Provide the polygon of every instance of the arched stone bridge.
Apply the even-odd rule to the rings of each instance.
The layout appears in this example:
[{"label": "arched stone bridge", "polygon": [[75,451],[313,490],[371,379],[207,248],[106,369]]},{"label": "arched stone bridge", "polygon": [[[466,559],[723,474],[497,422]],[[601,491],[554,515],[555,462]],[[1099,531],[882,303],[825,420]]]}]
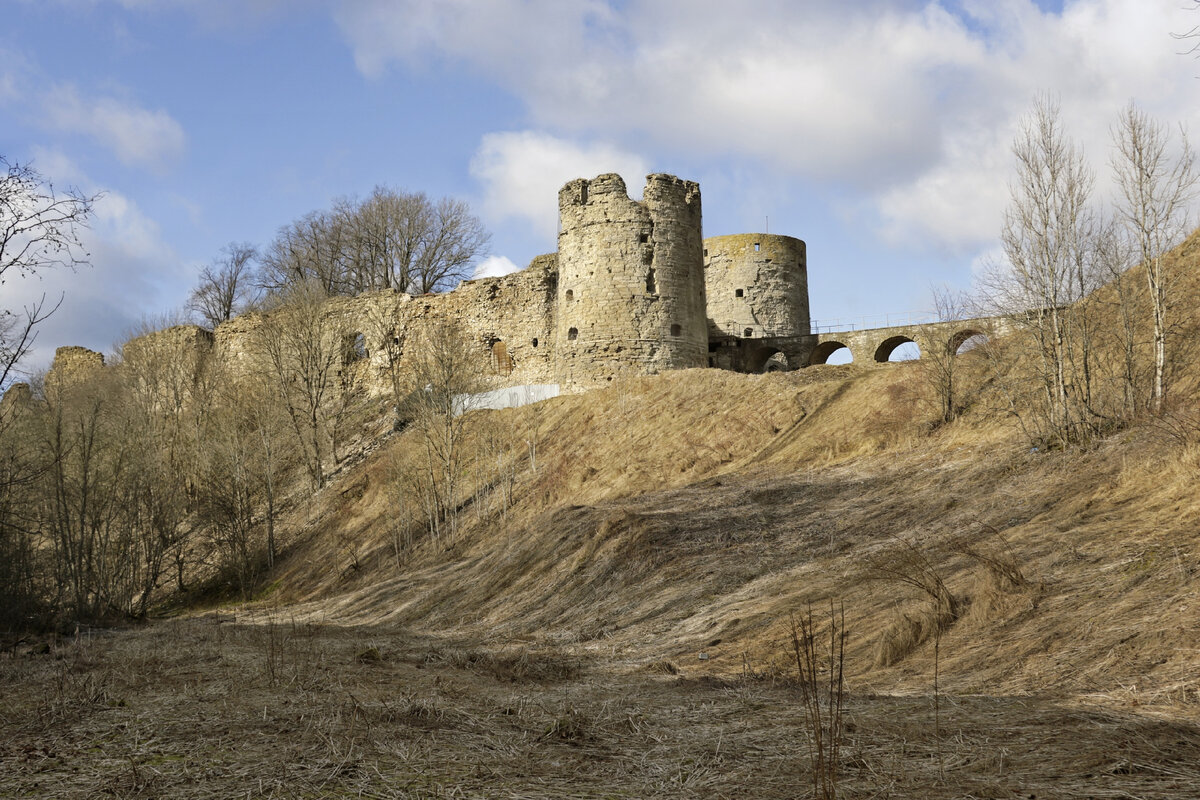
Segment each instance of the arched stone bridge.
[{"label": "arched stone bridge", "polygon": [[855,330],[827,332],[795,337],[767,337],[742,341],[744,356],[742,363],[747,372],[772,371],[778,369],[795,369],[826,363],[834,353],[844,348],[849,349],[853,361],[859,363],[887,362],[900,345],[913,341],[923,354],[937,347],[956,352],[968,341],[978,336],[989,337],[1005,333],[1009,330],[1010,322],[1003,318],[983,317],[970,319]]}]

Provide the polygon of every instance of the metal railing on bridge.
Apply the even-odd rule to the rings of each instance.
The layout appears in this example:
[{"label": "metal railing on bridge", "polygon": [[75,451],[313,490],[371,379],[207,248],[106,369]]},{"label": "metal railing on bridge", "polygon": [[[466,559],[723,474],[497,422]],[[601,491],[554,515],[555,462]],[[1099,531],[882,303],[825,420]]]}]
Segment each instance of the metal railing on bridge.
[{"label": "metal railing on bridge", "polygon": [[882,315],[828,320],[811,320],[810,325],[810,333],[815,334],[843,332],[860,330],[928,324],[938,322],[937,315],[929,312],[911,312],[891,313]]}]

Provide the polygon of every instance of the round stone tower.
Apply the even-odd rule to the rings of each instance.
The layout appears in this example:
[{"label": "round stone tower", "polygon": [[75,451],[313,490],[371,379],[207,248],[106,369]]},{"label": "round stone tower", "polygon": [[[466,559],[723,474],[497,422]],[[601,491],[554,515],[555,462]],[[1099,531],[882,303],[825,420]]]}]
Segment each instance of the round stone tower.
[{"label": "round stone tower", "polygon": [[810,330],[805,241],[788,236],[761,234],[738,234],[705,239],[703,243],[709,333],[712,340],[783,338],[808,335]]},{"label": "round stone tower", "polygon": [[559,193],[560,220],[556,328],[556,358],[559,381],[567,385],[599,385],[622,373],[652,374],[663,370],[705,366],[708,342],[701,226],[701,200],[698,184],[663,174],[649,174],[641,203],[630,199],[621,176],[606,174],[590,180],[578,179],[565,185]]}]

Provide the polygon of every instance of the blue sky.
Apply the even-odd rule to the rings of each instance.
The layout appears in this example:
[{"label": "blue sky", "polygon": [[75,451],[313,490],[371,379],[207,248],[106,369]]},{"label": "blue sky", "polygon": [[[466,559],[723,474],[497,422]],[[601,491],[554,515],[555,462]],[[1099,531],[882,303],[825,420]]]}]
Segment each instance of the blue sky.
[{"label": "blue sky", "polygon": [[87,236],[93,267],[0,286],[0,305],[12,308],[36,294],[65,295],[63,307],[43,328],[31,367],[44,367],[56,346],[76,343],[106,352],[142,319],[180,309],[199,269],[232,240],[266,245],[281,226],[340,197],[365,195],[377,184],[468,200],[494,235],[488,274],[523,266],[535,255],[554,250],[556,188],[571,178],[620,171],[636,197],[646,172],[671,172],[702,184],[705,235],[771,230],[807,240],[813,318],[826,320],[923,310],[933,283],[968,288],[980,261],[995,250],[1011,167],[1009,148],[1019,120],[1039,91],[1059,96],[1066,123],[1095,163],[1099,200],[1108,193],[1109,126],[1130,99],[1164,121],[1197,127],[1200,64],[1181,55],[1170,33],[1189,29],[1200,16],[1180,0],[985,0],[813,2],[782,0],[72,0],[3,0],[5,24],[0,31],[0,156],[32,165],[57,183],[105,193]]}]

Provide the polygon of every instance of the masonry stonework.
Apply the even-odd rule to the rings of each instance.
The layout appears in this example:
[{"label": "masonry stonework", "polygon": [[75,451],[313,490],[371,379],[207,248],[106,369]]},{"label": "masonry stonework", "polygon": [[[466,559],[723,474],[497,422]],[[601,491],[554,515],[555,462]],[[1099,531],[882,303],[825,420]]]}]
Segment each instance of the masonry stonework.
[{"label": "masonry stonework", "polygon": [[56,349],[53,362],[45,377],[44,383],[47,394],[54,395],[88,379],[105,366],[104,355],[83,347],[75,346],[64,346]]},{"label": "masonry stonework", "polygon": [[703,274],[700,194],[698,184],[662,174],[649,174],[641,203],[629,198],[624,181],[616,174],[605,174],[591,180],[579,179],[568,183],[559,193],[560,227],[559,240],[555,379],[571,387],[601,384],[622,373],[653,374],[663,370],[704,366],[707,347],[707,326]]},{"label": "masonry stonework", "polygon": [[710,339],[730,338],[767,338],[789,336],[809,333],[809,308],[805,241],[793,237],[767,234],[738,234],[704,239],[704,262]]},{"label": "masonry stonework", "polygon": [[[962,338],[984,331],[983,321],[819,335],[810,332],[806,247],[800,238],[765,234],[740,234],[702,239],[700,186],[670,175],[649,174],[641,201],[632,200],[620,175],[573,180],[559,191],[560,230],[557,253],[536,257],[526,269],[506,276],[465,281],[449,294],[414,296],[391,290],[326,300],[320,310],[321,336],[339,352],[339,386],[372,397],[393,392],[396,376],[407,372],[418,331],[431,324],[462,339],[478,356],[478,371],[488,389],[534,384],[558,384],[568,391],[600,386],[622,374],[654,374],[664,370],[708,366],[747,372],[792,369],[823,362],[833,350],[847,344],[859,358],[885,360],[899,341],[917,340],[924,347],[957,347]],[[298,310],[284,306],[269,313],[247,313],[207,331],[196,326],[180,326],[129,341],[122,350],[127,368],[165,353],[194,379],[211,367],[233,376],[264,370],[263,333],[266,325],[287,329]],[[60,348],[45,383],[49,393],[103,368],[103,356],[83,348]]]}]

